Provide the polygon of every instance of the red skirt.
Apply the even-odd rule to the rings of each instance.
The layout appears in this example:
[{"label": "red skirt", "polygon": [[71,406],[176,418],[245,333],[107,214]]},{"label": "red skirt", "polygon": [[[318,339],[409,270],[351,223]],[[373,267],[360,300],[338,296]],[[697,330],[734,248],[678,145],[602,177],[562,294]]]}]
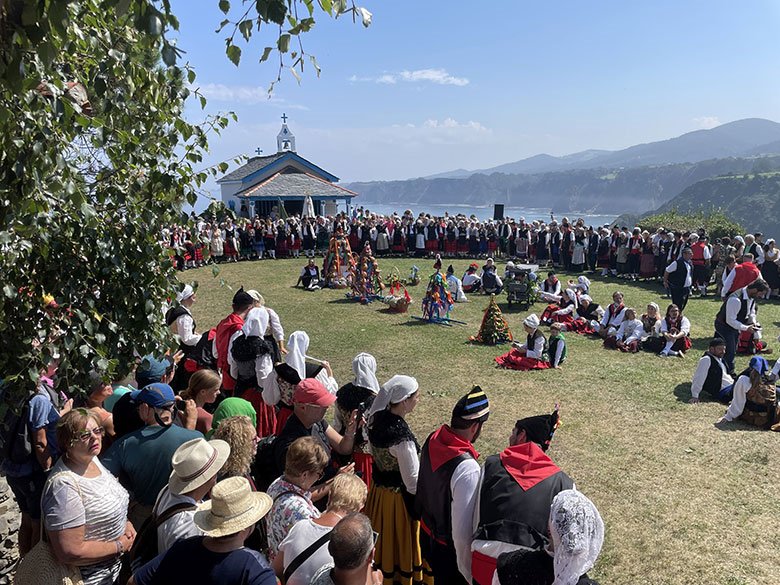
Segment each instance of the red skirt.
[{"label": "red skirt", "polygon": [[457,250],[457,241],[455,240],[445,240],[444,247],[445,254],[446,253],[455,253]]},{"label": "red skirt", "polygon": [[524,356],[518,350],[514,349],[509,352],[495,358],[499,366],[510,369],[526,371],[533,370],[550,369],[550,363],[536,358],[532,358]]},{"label": "red skirt", "polygon": [[196,262],[202,262],[203,260],[203,256],[202,247],[199,246],[195,248],[194,258]]},{"label": "red skirt", "polygon": [[606,338],[605,338],[603,342],[603,347],[609,349],[618,349],[616,336],[610,336]]},{"label": "red skirt", "polygon": [[457,252],[460,253],[468,253],[469,251],[469,245],[467,240],[465,241],[461,241],[459,240],[457,244]]},{"label": "red skirt", "polygon": [[692,342],[688,336],[678,339],[672,347],[672,351],[680,351],[684,353],[689,350],[692,346]]},{"label": "red skirt", "polygon": [[358,250],[358,246],[359,242],[358,238],[357,233],[351,233],[348,238],[349,243],[352,250]]},{"label": "red skirt", "polygon": [[474,581],[479,585],[491,585],[494,574],[497,568],[497,559],[481,553],[477,551],[472,551],[472,576]]},{"label": "red skirt", "polygon": [[225,256],[233,256],[237,255],[237,253],[236,249],[230,241],[226,240],[224,244],[223,245],[223,252]]},{"label": "red skirt", "polygon": [[595,333],[595,330],[593,329],[588,321],[582,318],[576,318],[578,319],[573,319],[569,322],[566,323],[566,327],[567,331],[571,331],[577,333],[577,334],[590,335]]},{"label": "red skirt", "polygon": [[278,239],[276,243],[276,256],[281,257],[287,255],[288,251],[287,239]]},{"label": "red skirt", "polygon": [[274,407],[269,405],[263,400],[261,391],[255,388],[251,388],[244,391],[241,397],[251,403],[255,410],[257,419],[257,424],[256,428],[258,437],[265,437],[276,434],[277,428],[277,422],[276,411]]},{"label": "red skirt", "polygon": [[373,457],[369,454],[357,451],[353,453],[353,460],[355,464],[355,474],[362,478],[367,487],[370,489],[371,485],[372,475]]},{"label": "red skirt", "polygon": [[539,318],[542,322],[553,319],[553,313],[561,308],[556,304],[549,304],[544,310]]},{"label": "red skirt", "polygon": [[391,248],[393,252],[399,253],[403,253],[407,250],[404,243],[399,243],[401,244],[393,244]]},{"label": "red skirt", "polygon": [[301,239],[297,238],[294,239],[288,238],[289,245],[289,249],[292,250],[300,250],[301,248]]},{"label": "red skirt", "polygon": [[740,333],[736,353],[740,355],[753,355],[759,353],[764,350],[768,345],[764,342],[753,338],[753,332],[744,331]]},{"label": "red skirt", "polygon": [[438,240],[426,240],[425,243],[425,247],[426,251],[434,252],[438,251]]},{"label": "red skirt", "polygon": [[496,241],[488,241],[488,249],[490,252],[494,252],[497,250],[498,246],[498,242]]}]

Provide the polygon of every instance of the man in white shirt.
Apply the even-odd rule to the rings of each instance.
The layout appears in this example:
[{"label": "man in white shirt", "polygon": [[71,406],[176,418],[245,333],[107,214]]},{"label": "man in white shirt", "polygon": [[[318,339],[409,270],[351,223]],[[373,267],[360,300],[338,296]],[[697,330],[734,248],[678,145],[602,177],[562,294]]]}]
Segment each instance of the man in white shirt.
[{"label": "man in white shirt", "polygon": [[666,267],[663,278],[664,286],[670,293],[673,304],[677,305],[681,312],[683,312],[687,304],[693,280],[692,275],[692,261],[693,253],[691,249],[687,247],[683,249],[681,257],[673,261]]},{"label": "man in white shirt", "polygon": [[470,393],[460,399],[452,411],[450,425],[444,425],[428,437],[422,449],[415,502],[417,510],[421,517],[421,527],[420,540],[423,556],[430,566],[437,582],[455,585],[466,585],[472,582],[471,561],[472,521],[480,470],[477,460],[478,454],[473,446],[489,416],[489,403],[485,392],[476,385]]},{"label": "man in white shirt", "polygon": [[216,439],[210,441],[200,438],[185,442],[176,450],[172,458],[173,469],[167,485],[160,491],[153,509],[153,516],[157,522],[158,554],[164,553],[177,541],[203,534],[202,530],[196,526],[193,519],[198,505],[206,498],[216,483],[217,475],[230,455],[230,447],[227,442]]},{"label": "man in white shirt", "polygon": [[756,303],[755,299],[764,295],[768,289],[767,283],[760,278],[745,287],[737,290],[729,296],[722,306],[716,317],[715,324],[715,331],[726,341],[726,348],[724,360],[729,375],[734,376],[734,359],[740,334],[745,331],[753,332],[760,330],[760,326],[756,321]]},{"label": "man in white shirt", "polygon": [[728,373],[723,360],[726,350],[726,343],[721,337],[716,337],[711,340],[708,350],[699,361],[691,385],[691,404],[696,404],[700,402],[699,396],[702,391],[722,402],[728,403],[731,398],[731,391],[734,380]]}]

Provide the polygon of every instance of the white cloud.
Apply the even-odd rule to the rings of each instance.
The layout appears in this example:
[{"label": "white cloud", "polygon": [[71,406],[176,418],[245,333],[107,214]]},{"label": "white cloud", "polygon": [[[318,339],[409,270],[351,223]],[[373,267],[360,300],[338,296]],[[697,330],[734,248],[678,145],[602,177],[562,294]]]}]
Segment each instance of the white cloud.
[{"label": "white cloud", "polygon": [[717,116],[703,116],[694,118],[693,121],[700,129],[711,129],[720,125],[721,123]]},{"label": "white cloud", "polygon": [[398,72],[385,73],[376,77],[360,77],[353,75],[348,80],[352,82],[373,82],[383,84],[395,84],[400,82],[417,83],[431,83],[441,85],[453,85],[461,87],[469,84],[471,82],[466,78],[453,76],[444,69],[420,69],[411,71],[405,70]]},{"label": "white cloud", "polygon": [[428,119],[423,124],[423,128],[440,129],[463,129],[472,130],[478,132],[488,132],[488,129],[479,122],[471,121],[461,123],[449,117],[442,120]]},{"label": "white cloud", "polygon": [[198,90],[209,100],[220,102],[249,105],[265,104],[296,110],[308,110],[309,108],[305,106],[291,103],[275,94],[269,97],[267,89],[259,86],[251,86],[229,85],[214,83],[208,83],[193,87]]}]

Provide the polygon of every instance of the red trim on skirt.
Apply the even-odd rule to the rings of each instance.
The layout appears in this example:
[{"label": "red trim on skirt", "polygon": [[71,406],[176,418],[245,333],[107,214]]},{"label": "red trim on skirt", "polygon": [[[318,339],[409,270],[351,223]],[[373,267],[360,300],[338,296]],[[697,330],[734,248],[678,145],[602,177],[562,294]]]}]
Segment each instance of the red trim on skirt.
[{"label": "red trim on skirt", "polygon": [[256,412],[257,424],[256,428],[258,437],[265,437],[277,434],[277,419],[275,407],[269,405],[263,400],[261,391],[256,388],[251,388],[244,391],[241,397],[251,403]]},{"label": "red trim on skirt", "polygon": [[472,576],[474,581],[479,585],[492,585],[493,575],[497,568],[497,559],[481,553],[477,551],[472,551]]},{"label": "red trim on skirt", "polygon": [[595,333],[595,331],[592,327],[588,321],[582,318],[573,319],[566,324],[567,331],[571,331],[580,334],[586,334],[590,335]]},{"label": "red trim on skirt", "polygon": [[457,241],[455,240],[445,240],[444,247],[444,251],[447,253],[455,253],[457,250]]},{"label": "red trim on skirt", "polygon": [[532,358],[524,356],[518,350],[514,349],[509,352],[495,358],[495,361],[501,366],[510,369],[525,371],[547,369],[551,367],[550,363],[536,358]]}]

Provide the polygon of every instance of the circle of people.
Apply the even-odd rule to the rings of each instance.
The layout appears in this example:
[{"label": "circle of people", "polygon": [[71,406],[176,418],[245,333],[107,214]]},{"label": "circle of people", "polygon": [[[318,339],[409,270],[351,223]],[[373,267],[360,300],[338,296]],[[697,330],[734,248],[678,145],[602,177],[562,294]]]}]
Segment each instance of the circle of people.
[{"label": "circle of people", "polygon": [[[135,370],[135,388],[126,383],[110,384],[95,373],[91,389],[76,407],[53,390],[57,363],[50,364],[28,404],[24,421],[32,446],[27,459],[3,460],[3,470],[22,513],[18,545],[25,556],[17,569],[17,582],[46,582],[43,575],[66,575],[86,584],[131,583],[311,583],[315,584],[510,583],[585,584],[603,543],[604,524],[595,506],[546,453],[559,423],[559,411],[518,420],[511,430],[508,447],[479,464],[474,445],[490,415],[487,393],[475,386],[453,406],[450,420],[419,443],[406,421],[422,397],[415,378],[399,374],[380,385],[373,356],[361,352],[352,362],[353,381],[339,387],[328,362],[309,357],[309,337],[303,330],[292,333],[287,342],[278,316],[257,291],[237,291],[230,314],[212,330],[199,336],[190,310],[197,297],[192,287],[184,287],[165,319],[180,339],[180,353],[162,358],[144,356]],[[565,344],[554,345],[552,362],[544,359],[543,323],[558,331],[598,334],[606,346],[629,352],[645,346],[664,355],[682,355],[690,346],[690,323],[682,314],[695,281],[694,251],[681,245],[678,255],[665,265],[662,277],[673,301],[663,318],[653,303],[639,319],[617,291],[603,311],[588,295],[590,283],[584,275],[563,288],[553,272],[540,284],[540,297],[550,303],[541,316],[529,315],[523,322],[528,339],[498,359],[500,364],[517,370],[559,366],[565,358]],[[772,292],[748,251],[722,278],[724,301],[715,319],[716,336],[699,362],[692,386],[692,403],[704,392],[730,404],[723,421],[751,415],[750,398],[779,372],[757,354],[739,376],[734,371],[734,356],[739,349],[754,353],[767,350],[756,315],[756,301]],[[324,419],[334,405],[333,425]]]}]

